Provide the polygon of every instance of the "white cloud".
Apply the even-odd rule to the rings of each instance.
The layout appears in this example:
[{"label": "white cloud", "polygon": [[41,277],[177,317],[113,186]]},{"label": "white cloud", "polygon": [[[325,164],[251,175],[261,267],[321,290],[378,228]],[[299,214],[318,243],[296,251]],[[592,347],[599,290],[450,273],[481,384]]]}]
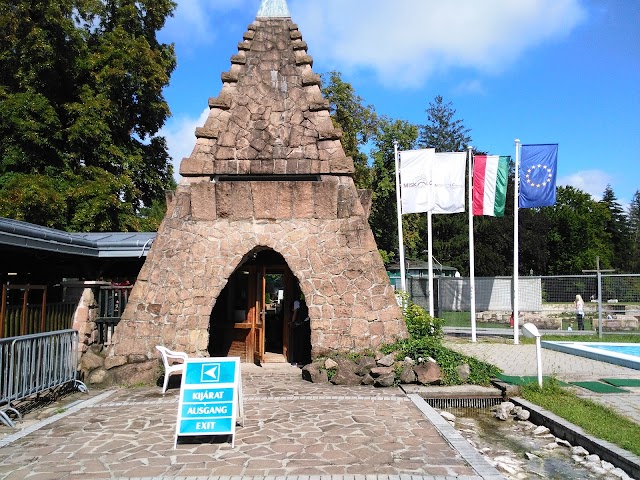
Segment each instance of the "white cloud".
[{"label": "white cloud", "polygon": [[168,19],[162,33],[166,37],[173,41],[183,42],[189,44],[208,44],[216,37],[216,33],[223,27],[222,22],[217,17],[225,13],[240,9],[253,9],[257,12],[256,0],[176,0],[177,6],[172,17]]},{"label": "white cloud", "polygon": [[579,171],[569,175],[561,177],[558,176],[557,185],[571,186],[579,189],[591,195],[593,199],[598,201],[602,199],[603,192],[608,184],[613,184],[613,178],[608,174],[600,170],[587,170],[583,171]]},{"label": "white cloud", "polygon": [[175,117],[170,118],[159,133],[166,138],[169,154],[172,159],[172,163],[174,167],[174,176],[178,184],[181,177],[179,174],[179,168],[181,160],[190,155],[195,145],[195,129],[204,125],[209,113],[209,109],[207,106],[197,118],[185,116]]},{"label": "white cloud", "polygon": [[385,84],[406,87],[419,87],[432,75],[454,67],[469,68],[490,73],[499,72],[506,68],[526,51],[544,42],[566,36],[586,18],[586,12],[579,0],[457,0],[453,1],[431,0],[398,0],[391,2],[384,0],[368,0],[365,4],[360,0],[328,0],[324,1],[290,0],[290,8],[293,18],[300,26],[305,38],[313,48],[308,52],[329,65],[338,64],[340,69],[372,69]]},{"label": "white cloud", "polygon": [[480,80],[476,79],[477,80],[472,80],[463,82],[454,87],[453,92],[459,95],[470,94],[476,95],[480,95],[484,96],[487,92],[485,86]]}]

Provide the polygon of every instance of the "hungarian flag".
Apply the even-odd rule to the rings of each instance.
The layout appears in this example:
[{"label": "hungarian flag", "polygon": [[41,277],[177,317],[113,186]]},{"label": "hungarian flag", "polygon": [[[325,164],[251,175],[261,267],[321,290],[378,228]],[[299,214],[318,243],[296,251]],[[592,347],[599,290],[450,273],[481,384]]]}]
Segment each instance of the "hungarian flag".
[{"label": "hungarian flag", "polygon": [[506,196],[508,177],[508,162],[510,157],[506,156],[492,156],[478,155],[474,156],[473,177],[473,215],[484,215],[500,217],[504,215],[506,200]]}]

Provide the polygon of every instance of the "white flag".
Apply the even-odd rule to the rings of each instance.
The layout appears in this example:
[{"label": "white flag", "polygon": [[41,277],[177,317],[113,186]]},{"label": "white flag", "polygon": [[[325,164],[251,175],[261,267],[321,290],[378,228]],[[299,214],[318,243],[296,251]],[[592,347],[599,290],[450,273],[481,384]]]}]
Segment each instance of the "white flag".
[{"label": "white flag", "polygon": [[412,213],[431,212],[436,214],[465,212],[465,178],[466,152],[440,153],[435,153],[435,149],[400,151],[401,200],[402,204],[402,213]]}]

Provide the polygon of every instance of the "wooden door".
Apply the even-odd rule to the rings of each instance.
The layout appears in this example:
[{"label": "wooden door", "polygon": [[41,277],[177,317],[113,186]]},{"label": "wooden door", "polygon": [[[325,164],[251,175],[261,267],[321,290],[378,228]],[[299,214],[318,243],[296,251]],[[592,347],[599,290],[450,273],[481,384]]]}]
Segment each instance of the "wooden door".
[{"label": "wooden door", "polygon": [[257,270],[256,281],[257,282],[256,289],[255,314],[253,319],[254,323],[253,329],[254,335],[253,339],[254,349],[254,363],[259,364],[264,362],[265,346],[265,326],[266,306],[265,302],[266,270],[265,266],[258,266]]},{"label": "wooden door", "polygon": [[290,325],[292,313],[294,289],[293,288],[293,276],[291,271],[287,268],[284,273],[284,313],[283,330],[282,334],[283,338],[283,357],[288,360],[290,359],[289,351],[290,339]]}]

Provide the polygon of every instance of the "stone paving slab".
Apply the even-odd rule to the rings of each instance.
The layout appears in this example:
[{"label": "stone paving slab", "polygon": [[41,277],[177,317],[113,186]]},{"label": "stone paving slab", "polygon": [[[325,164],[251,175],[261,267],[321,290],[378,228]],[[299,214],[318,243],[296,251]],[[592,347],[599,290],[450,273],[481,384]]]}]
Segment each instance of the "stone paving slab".
[{"label": "stone paving slab", "polygon": [[484,460],[452,446],[460,439],[448,439],[423,412],[424,408],[437,414],[428,406],[420,408],[398,389],[349,388],[312,384],[301,380],[300,370],[292,367],[263,369],[243,364],[244,426],[237,428],[234,449],[225,437],[180,438],[177,448],[173,449],[179,390],[171,390],[163,396],[158,387],[119,389],[95,396],[86,408],[75,408],[39,428],[9,442],[6,436],[0,452],[0,480],[39,479],[126,479],[161,478],[165,479],[256,478],[363,479],[504,478]]}]

